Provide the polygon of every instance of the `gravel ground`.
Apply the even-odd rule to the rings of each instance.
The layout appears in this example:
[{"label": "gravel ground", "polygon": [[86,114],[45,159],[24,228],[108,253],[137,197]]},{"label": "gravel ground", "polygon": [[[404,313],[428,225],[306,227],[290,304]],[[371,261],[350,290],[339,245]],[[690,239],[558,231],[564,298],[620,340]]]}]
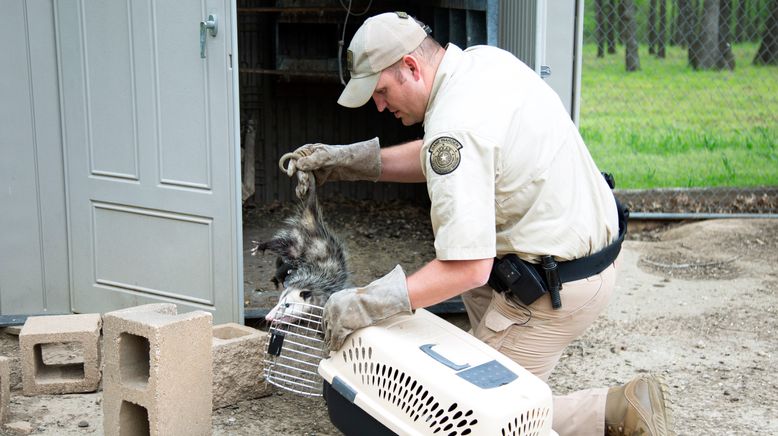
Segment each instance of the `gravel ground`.
[{"label": "gravel ground", "polygon": [[[569,346],[549,381],[552,391],[561,394],[580,389],[624,383],[638,373],[660,374],[669,384],[676,430],[681,435],[714,434],[730,435],[778,434],[778,386],[774,374],[778,373],[776,332],[778,304],[778,220],[745,220],[734,219],[669,224],[633,223],[620,262],[616,294],[605,312],[584,335]],[[355,284],[364,284],[384,274],[398,263],[411,272],[433,256],[428,214],[425,208],[397,203],[374,204],[342,200],[323,202],[325,213],[332,228],[346,243]],[[101,392],[79,395],[49,395],[30,397],[22,396],[18,362],[18,339],[12,334],[0,334],[0,355],[12,357],[10,414],[6,422],[23,428],[18,431],[6,425],[1,434],[26,433],[56,435],[102,434]],[[325,401],[278,391],[271,395],[217,410],[213,414],[213,433],[217,435],[340,435],[329,421]],[[270,256],[250,257],[251,241],[270,237],[290,211],[289,206],[273,205],[259,209],[247,209],[244,216],[245,282],[247,308],[258,308],[272,303],[277,294],[270,282],[273,268]],[[466,316],[448,314],[446,319],[467,330]],[[253,322],[254,327],[265,328],[260,322]]]}]

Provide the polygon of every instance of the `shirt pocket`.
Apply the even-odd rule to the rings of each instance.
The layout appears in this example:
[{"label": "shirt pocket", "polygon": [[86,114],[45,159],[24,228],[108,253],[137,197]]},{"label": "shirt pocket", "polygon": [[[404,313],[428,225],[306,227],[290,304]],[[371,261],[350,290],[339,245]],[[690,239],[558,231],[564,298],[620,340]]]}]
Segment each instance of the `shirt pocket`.
[{"label": "shirt pocket", "polygon": [[498,225],[509,226],[514,225],[524,217],[538,194],[540,187],[538,183],[530,183],[511,189],[503,188],[501,192],[497,192],[495,196],[495,209],[496,221]]}]

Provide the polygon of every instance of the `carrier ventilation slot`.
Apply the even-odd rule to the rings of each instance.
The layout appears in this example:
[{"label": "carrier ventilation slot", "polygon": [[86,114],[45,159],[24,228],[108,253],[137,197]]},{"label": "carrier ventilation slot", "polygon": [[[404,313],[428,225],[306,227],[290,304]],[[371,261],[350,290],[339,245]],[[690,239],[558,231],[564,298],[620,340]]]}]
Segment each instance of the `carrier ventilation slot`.
[{"label": "carrier ventilation slot", "polygon": [[549,413],[549,409],[540,409],[536,408],[523,412],[520,416],[515,418],[511,421],[502,429],[501,434],[503,436],[539,436],[543,428]]},{"label": "carrier ventilation slot", "polygon": [[342,351],[342,356],[345,362],[351,365],[354,374],[360,377],[363,385],[373,387],[377,392],[379,398],[384,401],[395,406],[414,422],[422,421],[427,424],[432,433],[447,436],[461,436],[473,434],[473,427],[479,422],[474,416],[473,410],[463,411],[456,402],[444,407],[419,381],[396,368],[385,364],[374,362],[372,358],[372,347],[362,345],[362,338],[358,338],[349,348]]}]

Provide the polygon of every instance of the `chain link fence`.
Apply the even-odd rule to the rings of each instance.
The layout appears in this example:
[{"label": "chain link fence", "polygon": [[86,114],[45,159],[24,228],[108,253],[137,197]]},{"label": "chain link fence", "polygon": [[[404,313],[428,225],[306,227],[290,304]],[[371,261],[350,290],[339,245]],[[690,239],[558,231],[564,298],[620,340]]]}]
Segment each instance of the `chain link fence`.
[{"label": "chain link fence", "polygon": [[653,217],[738,216],[743,214],[778,217],[778,0],[590,0],[585,3],[584,34],[580,124],[581,132],[601,168],[613,172],[617,180],[617,194],[630,208],[634,216]]}]

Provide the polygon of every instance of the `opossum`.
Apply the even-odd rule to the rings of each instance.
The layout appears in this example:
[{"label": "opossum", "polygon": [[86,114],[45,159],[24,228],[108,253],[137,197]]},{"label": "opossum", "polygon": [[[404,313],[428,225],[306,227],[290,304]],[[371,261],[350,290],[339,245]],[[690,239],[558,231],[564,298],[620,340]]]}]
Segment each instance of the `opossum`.
[{"label": "opossum", "polygon": [[311,180],[296,213],[285,220],[286,227],[277,232],[270,241],[257,243],[252,253],[269,251],[277,255],[275,272],[272,282],[284,288],[277,304],[266,316],[266,320],[273,321],[283,312],[283,317],[300,314],[288,313],[298,306],[293,303],[304,303],[310,305],[323,306],[332,294],[349,286],[350,279],[345,246],[341,240],[330,231],[323,218],[316,194],[315,181]]}]

